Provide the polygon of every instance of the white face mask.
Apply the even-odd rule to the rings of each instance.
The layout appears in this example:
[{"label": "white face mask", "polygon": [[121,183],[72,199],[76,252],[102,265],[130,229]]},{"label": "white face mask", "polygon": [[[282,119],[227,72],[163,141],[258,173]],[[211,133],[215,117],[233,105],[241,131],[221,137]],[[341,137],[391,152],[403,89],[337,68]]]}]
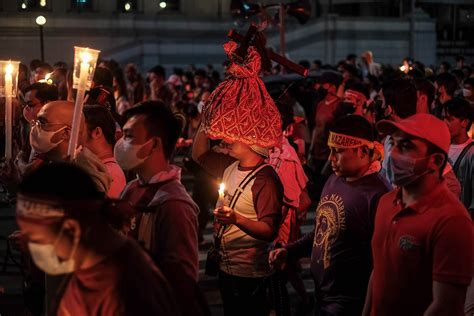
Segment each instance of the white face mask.
[{"label": "white face mask", "polygon": [[199,113],[202,113],[202,110],[205,104],[203,101],[200,101],[197,106],[197,109]]},{"label": "white face mask", "polygon": [[61,262],[55,251],[56,245],[62,235],[62,229],[60,233],[57,240],[54,244],[41,244],[30,242],[28,244],[29,250],[33,260],[37,267],[46,273],[50,275],[55,275],[66,274],[74,272],[75,264],[74,256],[77,249],[77,244],[75,244],[71,252],[70,259]]},{"label": "white face mask", "polygon": [[55,134],[67,128],[69,126],[65,126],[55,131],[50,132],[42,130],[38,125],[34,125],[30,132],[30,143],[32,147],[36,152],[41,153],[46,153],[50,151],[59,145],[65,139],[63,139],[56,143],[53,143],[51,140]]},{"label": "white face mask", "polygon": [[462,91],[463,96],[466,97],[471,97],[472,95],[472,91],[469,89],[467,89],[463,88]]},{"label": "white face mask", "polygon": [[131,170],[135,168],[144,162],[151,155],[149,154],[143,158],[139,158],[137,155],[138,152],[151,141],[154,139],[151,138],[143,144],[138,145],[132,144],[128,141],[121,138],[116,142],[114,149],[114,156],[117,162],[123,170]]}]

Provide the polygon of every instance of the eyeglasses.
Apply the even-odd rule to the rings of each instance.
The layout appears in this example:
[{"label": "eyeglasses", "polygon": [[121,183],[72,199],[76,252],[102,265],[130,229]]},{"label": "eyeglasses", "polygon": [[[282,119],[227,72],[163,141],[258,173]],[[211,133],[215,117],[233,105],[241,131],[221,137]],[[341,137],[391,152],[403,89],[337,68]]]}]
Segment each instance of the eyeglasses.
[{"label": "eyeglasses", "polygon": [[27,103],[26,101],[26,106],[32,108],[38,105],[42,105],[42,103],[40,102],[36,102],[36,103],[29,101]]},{"label": "eyeglasses", "polygon": [[69,125],[62,123],[48,123],[42,122],[39,120],[32,120],[30,123],[31,127],[36,126],[42,129],[47,126],[53,126],[64,125],[69,126]]}]

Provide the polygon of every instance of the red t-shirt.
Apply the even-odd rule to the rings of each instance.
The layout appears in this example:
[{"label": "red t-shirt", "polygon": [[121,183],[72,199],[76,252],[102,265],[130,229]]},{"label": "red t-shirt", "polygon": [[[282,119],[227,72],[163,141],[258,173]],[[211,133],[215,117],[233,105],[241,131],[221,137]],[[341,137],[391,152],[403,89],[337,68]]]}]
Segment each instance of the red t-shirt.
[{"label": "red t-shirt", "polygon": [[176,303],[168,283],[162,274],[151,260],[135,242],[127,239],[124,244],[113,254],[94,266],[87,269],[76,271],[72,276],[61,300],[57,316],[73,316],[144,315],[177,315]]},{"label": "red t-shirt", "polygon": [[[389,192],[381,198],[376,214],[375,229],[372,244],[374,266],[372,280],[372,306],[371,315],[422,315],[432,302],[432,281],[457,285],[466,286],[470,283],[472,275],[473,249],[473,226],[466,210],[456,197],[441,183],[428,194],[414,204],[407,207],[402,207],[400,189]],[[454,310],[451,315],[463,315],[462,310],[458,314]]]}]

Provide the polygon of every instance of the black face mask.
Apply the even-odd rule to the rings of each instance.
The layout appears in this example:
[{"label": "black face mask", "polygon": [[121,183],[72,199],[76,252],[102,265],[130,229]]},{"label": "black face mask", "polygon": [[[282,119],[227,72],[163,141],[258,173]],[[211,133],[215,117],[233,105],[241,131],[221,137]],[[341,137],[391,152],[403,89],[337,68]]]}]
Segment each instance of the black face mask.
[{"label": "black face mask", "polygon": [[319,99],[323,99],[327,97],[328,91],[322,87],[319,87],[317,90],[317,94]]}]

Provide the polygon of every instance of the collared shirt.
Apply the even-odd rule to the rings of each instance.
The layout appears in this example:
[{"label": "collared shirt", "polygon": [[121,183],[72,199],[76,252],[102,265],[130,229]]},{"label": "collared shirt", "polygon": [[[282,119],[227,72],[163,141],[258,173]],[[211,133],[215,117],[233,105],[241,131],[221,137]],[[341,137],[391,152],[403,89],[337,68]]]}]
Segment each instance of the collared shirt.
[{"label": "collared shirt", "polygon": [[381,198],[376,214],[374,237],[372,241],[372,246],[374,265],[372,281],[372,306],[371,315],[422,315],[432,302],[432,285],[433,281],[463,286],[470,284],[472,273],[473,247],[473,226],[466,210],[456,197],[447,189],[444,183],[440,183],[428,194],[420,199],[412,205],[404,207],[401,200],[401,189],[392,191]]}]

